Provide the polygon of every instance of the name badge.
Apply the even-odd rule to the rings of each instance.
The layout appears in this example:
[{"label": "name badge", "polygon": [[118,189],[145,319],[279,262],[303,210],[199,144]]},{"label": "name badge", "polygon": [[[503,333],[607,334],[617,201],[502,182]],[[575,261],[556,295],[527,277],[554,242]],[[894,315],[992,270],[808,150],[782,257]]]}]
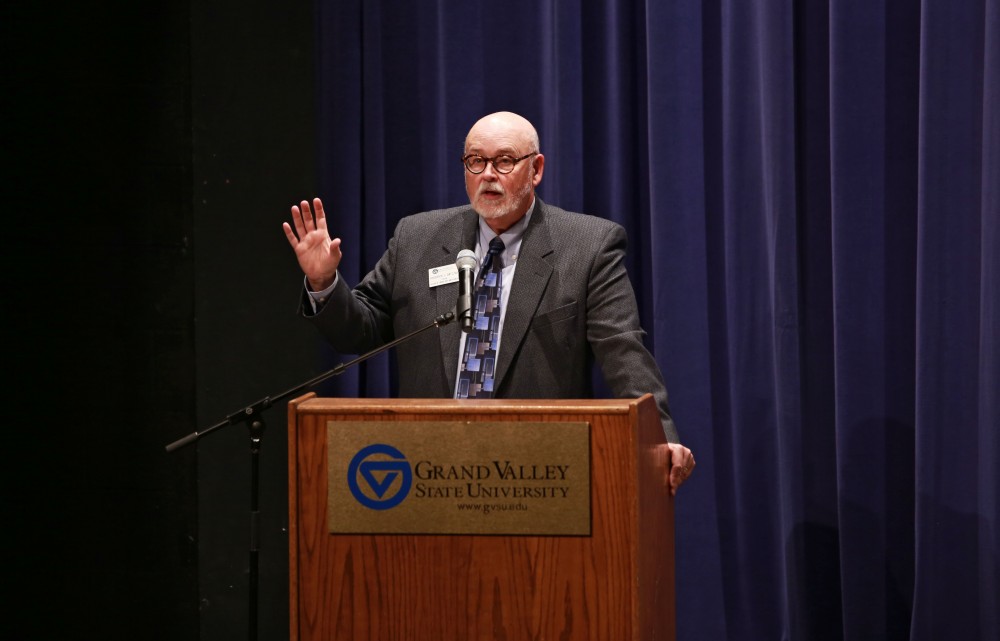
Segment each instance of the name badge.
[{"label": "name badge", "polygon": [[458,269],[456,264],[448,264],[438,267],[432,268],[428,270],[429,286],[431,288],[446,284],[453,283],[458,281]]}]

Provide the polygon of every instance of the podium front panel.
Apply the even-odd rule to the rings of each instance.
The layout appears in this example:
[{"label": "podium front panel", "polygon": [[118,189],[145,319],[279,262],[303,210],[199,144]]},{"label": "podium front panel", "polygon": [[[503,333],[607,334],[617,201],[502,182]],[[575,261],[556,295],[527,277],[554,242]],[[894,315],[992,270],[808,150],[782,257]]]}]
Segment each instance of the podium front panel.
[{"label": "podium front panel", "polygon": [[[308,395],[289,404],[289,476],[291,639],[301,640],[389,641],[495,639],[643,640],[674,639],[673,504],[666,483],[668,458],[654,402],[649,396],[636,400],[544,401],[369,399],[324,399]],[[590,532],[582,535],[390,533],[331,533],[329,506],[330,468],[329,429],[336,422],[354,424],[391,422],[416,426],[438,423],[529,424],[552,423],[588,426]],[[391,471],[400,470],[388,455],[373,466],[369,478],[388,493]]]}]

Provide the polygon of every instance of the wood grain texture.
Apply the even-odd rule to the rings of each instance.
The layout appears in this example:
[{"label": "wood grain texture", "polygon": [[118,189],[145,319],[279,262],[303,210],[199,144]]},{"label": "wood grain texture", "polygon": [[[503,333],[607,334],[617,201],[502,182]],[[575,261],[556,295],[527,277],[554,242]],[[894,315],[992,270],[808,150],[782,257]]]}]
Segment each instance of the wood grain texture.
[{"label": "wood grain texture", "polygon": [[[423,640],[674,640],[673,505],[665,484],[668,460],[655,405],[650,396],[634,401],[476,401],[385,399],[321,399],[308,395],[289,404],[289,471],[291,639],[297,640],[406,641]],[[331,535],[327,530],[326,424],[334,420],[590,421],[591,425],[592,535],[587,537],[470,535]]]}]

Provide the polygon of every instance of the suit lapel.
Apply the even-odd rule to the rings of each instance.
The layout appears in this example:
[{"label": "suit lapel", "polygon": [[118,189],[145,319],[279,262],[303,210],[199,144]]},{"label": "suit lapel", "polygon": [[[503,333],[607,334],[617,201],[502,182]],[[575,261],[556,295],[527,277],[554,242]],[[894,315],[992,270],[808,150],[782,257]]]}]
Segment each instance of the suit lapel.
[{"label": "suit lapel", "polygon": [[[475,249],[479,216],[469,207],[460,213],[460,224],[454,225],[454,234],[443,240],[442,247],[444,260],[442,264],[448,264],[449,260],[453,262],[461,249]],[[457,321],[438,329],[441,349],[441,357],[449,388],[447,393],[450,397],[454,393],[459,354],[460,326]],[[453,310],[457,302],[458,282],[435,288],[437,311],[439,315]]]},{"label": "suit lapel", "polygon": [[522,240],[507,309],[505,313],[496,373],[496,389],[501,389],[514,357],[519,351],[528,328],[550,279],[553,267],[546,259],[552,252],[553,248],[545,218],[545,205],[536,196],[536,204]]}]

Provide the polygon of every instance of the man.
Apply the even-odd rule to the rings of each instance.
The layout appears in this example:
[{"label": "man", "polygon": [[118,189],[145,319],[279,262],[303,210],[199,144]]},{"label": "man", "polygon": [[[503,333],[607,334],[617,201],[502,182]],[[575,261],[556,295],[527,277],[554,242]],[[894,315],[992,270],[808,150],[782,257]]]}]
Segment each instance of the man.
[{"label": "man", "polygon": [[627,238],[621,226],[604,219],[565,211],[542,202],[534,193],[543,176],[545,162],[534,127],[520,115],[502,111],[481,118],[467,134],[463,159],[466,189],[471,205],[413,215],[401,220],[375,268],[352,290],[336,272],[342,257],[340,238],[330,239],[320,199],[291,207],[293,227],[287,222],[282,225],[307,280],[302,311],[342,353],[362,353],[424,326],[456,306],[459,284],[432,280],[431,270],[453,264],[459,251],[474,247],[490,297],[480,294],[475,317],[487,329],[487,311],[497,310],[489,338],[479,340],[464,334],[456,323],[419,335],[397,346],[401,397],[583,398],[590,395],[590,360],[595,357],[611,390],[620,398],[636,398],[649,391],[655,395],[671,454],[670,486],[672,494],[690,475],[696,463],[689,449],[681,445],[667,405],[667,393],[657,365],[644,346],[634,294],[623,263]]}]

